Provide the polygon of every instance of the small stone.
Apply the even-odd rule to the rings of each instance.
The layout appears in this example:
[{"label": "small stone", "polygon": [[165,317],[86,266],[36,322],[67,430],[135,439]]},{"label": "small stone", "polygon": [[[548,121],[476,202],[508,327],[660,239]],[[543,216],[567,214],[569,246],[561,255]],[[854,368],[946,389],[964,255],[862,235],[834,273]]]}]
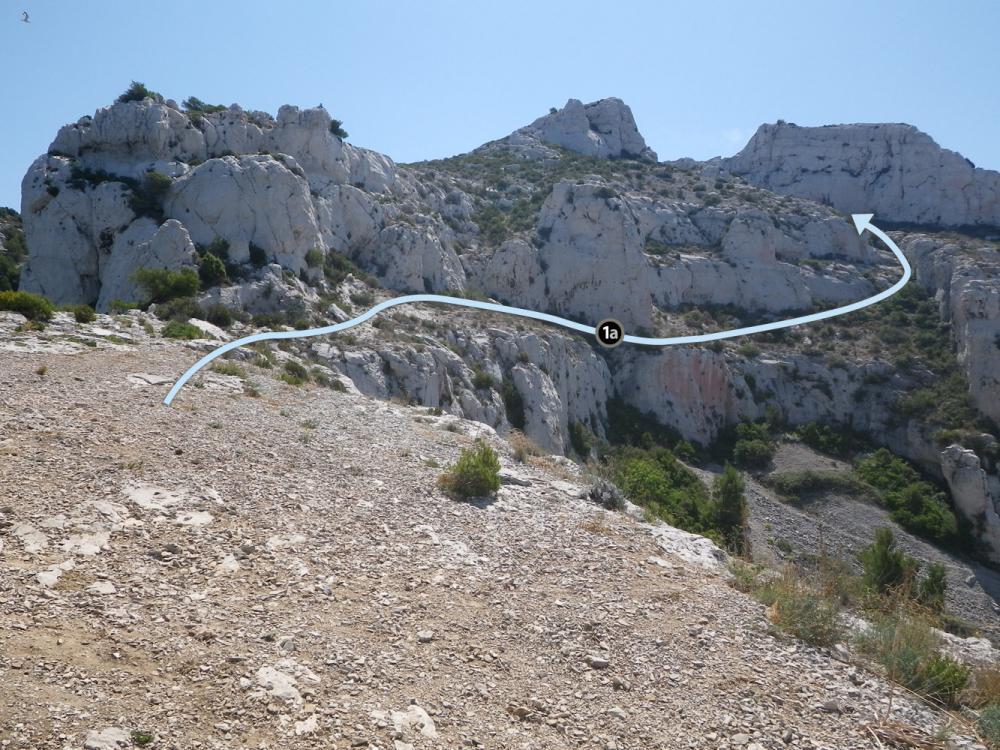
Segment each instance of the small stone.
[{"label": "small stone", "polygon": [[622,708],[618,706],[614,706],[607,710],[607,714],[614,717],[622,720],[626,719],[628,715],[626,711]]},{"label": "small stone", "polygon": [[431,630],[422,630],[417,633],[418,641],[421,643],[430,643],[434,638],[434,632]]},{"label": "small stone", "polygon": [[605,669],[610,666],[610,662],[608,659],[594,655],[589,655],[586,659],[587,664],[593,669]]},{"label": "small stone", "polygon": [[737,746],[743,746],[748,744],[750,739],[749,735],[742,733],[737,733],[730,738],[730,744]]}]

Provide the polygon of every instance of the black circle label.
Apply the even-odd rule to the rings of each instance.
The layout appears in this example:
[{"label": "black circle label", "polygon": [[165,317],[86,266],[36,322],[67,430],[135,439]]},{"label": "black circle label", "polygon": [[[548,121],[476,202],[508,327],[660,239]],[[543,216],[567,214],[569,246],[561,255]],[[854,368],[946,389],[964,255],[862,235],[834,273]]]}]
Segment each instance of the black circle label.
[{"label": "black circle label", "polygon": [[611,319],[605,319],[598,323],[595,329],[595,335],[599,343],[604,346],[610,348],[618,346],[624,339],[624,331],[622,325],[617,320]]}]

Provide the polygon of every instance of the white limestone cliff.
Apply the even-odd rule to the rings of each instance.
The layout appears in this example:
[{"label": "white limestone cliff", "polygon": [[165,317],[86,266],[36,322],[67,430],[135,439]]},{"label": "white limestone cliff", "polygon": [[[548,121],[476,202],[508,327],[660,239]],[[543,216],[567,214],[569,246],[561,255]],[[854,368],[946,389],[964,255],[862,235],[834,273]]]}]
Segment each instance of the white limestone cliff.
[{"label": "white limestone cliff", "polygon": [[884,221],[940,227],[1000,226],[1000,173],[975,167],[959,154],[940,147],[930,136],[907,124],[860,124],[807,127],[781,122],[762,125],[743,150],[731,158],[721,160],[722,167],[754,184],[780,193],[824,202],[844,212],[873,212]]}]

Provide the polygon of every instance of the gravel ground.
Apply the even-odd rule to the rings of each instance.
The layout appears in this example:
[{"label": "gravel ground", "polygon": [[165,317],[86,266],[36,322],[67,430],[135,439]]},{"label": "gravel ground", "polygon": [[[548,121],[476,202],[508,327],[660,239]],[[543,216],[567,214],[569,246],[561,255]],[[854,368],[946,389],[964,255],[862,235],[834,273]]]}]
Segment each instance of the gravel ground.
[{"label": "gravel ground", "polygon": [[[261,397],[244,394],[241,378],[210,374],[182,392],[172,409],[160,403],[170,383],[198,354],[188,346],[150,342],[134,330],[122,341],[83,328],[72,335],[100,339],[98,346],[67,344],[55,325],[41,337],[14,331],[17,316],[5,316],[0,328],[0,748],[104,749],[142,744],[154,748],[605,748],[826,748],[840,750],[877,747],[864,726],[887,712],[891,690],[880,678],[773,632],[760,605],[729,587],[724,570],[691,564],[628,515],[606,512],[580,498],[585,483],[566,462],[549,459],[525,466],[485,427],[347,393],[279,383],[269,371],[249,367]],[[436,476],[476,434],[485,434],[501,453],[506,481],[496,498],[475,503],[453,501],[435,489]],[[950,717],[895,694],[891,717],[929,734],[948,724]],[[101,317],[104,332],[119,325]]]}]

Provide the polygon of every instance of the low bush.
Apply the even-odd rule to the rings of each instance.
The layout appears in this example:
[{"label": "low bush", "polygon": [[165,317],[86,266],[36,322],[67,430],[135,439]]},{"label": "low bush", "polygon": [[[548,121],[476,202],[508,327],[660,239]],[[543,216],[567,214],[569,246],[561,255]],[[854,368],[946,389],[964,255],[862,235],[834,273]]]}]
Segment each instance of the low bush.
[{"label": "low bush", "polygon": [[0,309],[19,313],[29,320],[34,321],[47,321],[51,319],[55,310],[52,304],[43,296],[22,291],[2,291],[0,295]]},{"label": "low bush", "polygon": [[291,385],[302,385],[310,379],[309,373],[305,366],[293,360],[287,360],[283,366],[284,371],[278,378]]},{"label": "low bush", "polygon": [[494,379],[489,373],[477,367],[473,370],[472,383],[474,388],[478,390],[486,390],[491,389],[494,385]]},{"label": "low bush", "polygon": [[993,705],[985,708],[981,711],[978,721],[978,727],[983,739],[991,750],[995,750],[1000,749],[1000,705]]},{"label": "low bush", "polygon": [[79,305],[74,305],[67,308],[67,311],[72,313],[76,322],[81,323],[89,323],[96,320],[96,311],[89,305],[81,304]]},{"label": "low bush", "polygon": [[645,509],[648,515],[690,532],[702,534],[721,542],[716,526],[717,518],[716,508],[705,487],[696,474],[682,464],[670,450],[660,447],[648,448],[622,447],[614,450],[610,456],[612,479],[629,500]]},{"label": "low bush", "polygon": [[225,375],[246,378],[247,374],[243,368],[234,362],[225,361],[221,361],[214,364],[211,369],[215,372]]},{"label": "low bush", "polygon": [[251,264],[255,267],[260,268],[267,264],[268,260],[266,251],[253,243],[249,243],[249,259]]},{"label": "low bush", "polygon": [[863,568],[863,580],[866,587],[880,594],[884,594],[893,589],[910,585],[915,577],[919,566],[917,561],[898,548],[892,530],[887,527],[876,529],[875,538],[872,544],[860,552],[858,556]]},{"label": "low bush", "polygon": [[502,384],[501,389],[501,395],[505,405],[507,419],[511,426],[517,429],[524,429],[526,419],[523,398],[519,390],[511,379],[505,379]]},{"label": "low bush", "polygon": [[194,297],[181,297],[157,304],[155,313],[157,318],[161,320],[176,320],[182,322],[187,322],[190,318],[203,319],[207,319],[204,311],[197,302]]},{"label": "low bush", "polygon": [[189,323],[183,322],[176,320],[172,320],[161,330],[161,336],[168,338],[185,339],[189,340],[194,339],[203,338],[204,334],[199,328]]},{"label": "low bush", "polygon": [[737,425],[735,429],[735,440],[732,456],[735,463],[743,468],[752,469],[761,469],[766,467],[772,459],[776,450],[776,447],[771,437],[767,423],[754,423],[746,422]]},{"label": "low bush", "polygon": [[511,447],[516,460],[521,463],[526,463],[532,457],[541,456],[543,452],[536,443],[529,438],[522,432],[516,429],[512,429],[506,438]]},{"label": "low bush", "polygon": [[900,610],[878,618],[858,640],[861,651],[874,659],[886,669],[889,678],[922,695],[929,699],[948,706],[955,706],[969,679],[970,670],[955,660],[939,651],[939,639],[927,623],[921,619]]},{"label": "low bush", "polygon": [[199,267],[198,274],[201,284],[202,289],[208,289],[225,283],[228,279],[225,264],[217,255],[207,253],[202,257]]},{"label": "low bush", "polygon": [[330,132],[339,139],[344,140],[348,138],[349,136],[348,132],[344,129],[342,121],[337,119],[331,119],[330,128]]},{"label": "low bush", "polygon": [[763,585],[756,593],[758,599],[770,608],[769,613],[771,619],[779,628],[808,643],[819,646],[828,647],[843,639],[844,631],[839,619],[840,605],[835,598],[828,596],[801,577],[790,567],[779,577]]},{"label": "low bush", "polygon": [[204,313],[204,319],[213,324],[222,328],[229,328],[235,320],[232,312],[228,307],[220,303],[215,303],[206,309]]},{"label": "low bush", "polygon": [[148,303],[160,303],[179,298],[192,297],[199,291],[200,283],[198,274],[194,269],[186,267],[176,272],[168,269],[148,268],[141,268],[136,270],[133,275],[134,280],[144,289],[148,297]]},{"label": "low bush", "polygon": [[313,268],[322,266],[324,263],[324,256],[323,251],[317,248],[313,248],[308,251],[305,256],[305,261],[308,267]]},{"label": "low bush", "polygon": [[448,493],[460,497],[480,497],[496,492],[500,486],[500,463],[496,453],[490,445],[482,440],[477,440],[473,447],[463,449],[456,463],[449,467],[438,479],[439,486]]},{"label": "low bush", "polygon": [[172,178],[156,172],[147,172],[141,182],[133,180],[123,180],[131,189],[129,204],[135,214],[140,217],[147,217],[159,222],[163,220],[163,202],[172,184]]},{"label": "low bush", "polygon": [[926,481],[922,480],[918,472],[905,461],[883,448],[857,463],[855,470],[858,476],[878,491],[881,502],[889,511],[892,518],[902,526],[913,533],[946,545],[954,545],[959,539],[958,520],[950,508],[945,494]]},{"label": "low bush", "polygon": [[795,502],[801,502],[810,496],[818,494],[838,493],[877,501],[877,495],[872,489],[848,472],[833,470],[808,470],[775,473],[766,477],[764,481],[786,499]]},{"label": "low bush", "polygon": [[139,309],[143,306],[138,302],[129,301],[114,299],[109,304],[109,311],[114,314],[123,314],[133,309]]},{"label": "low bush", "polygon": [[594,435],[586,426],[582,421],[571,421],[568,427],[568,432],[571,446],[578,456],[585,459],[589,456],[594,443]]},{"label": "low bush", "polygon": [[844,457],[864,448],[865,442],[862,437],[848,428],[840,426],[833,426],[817,422],[811,422],[797,428],[796,432],[803,443],[820,452],[831,456]]},{"label": "low bush", "polygon": [[149,89],[142,83],[133,80],[128,88],[116,99],[116,103],[134,102],[141,101],[148,98],[160,103],[164,101],[163,97],[158,93]]}]

